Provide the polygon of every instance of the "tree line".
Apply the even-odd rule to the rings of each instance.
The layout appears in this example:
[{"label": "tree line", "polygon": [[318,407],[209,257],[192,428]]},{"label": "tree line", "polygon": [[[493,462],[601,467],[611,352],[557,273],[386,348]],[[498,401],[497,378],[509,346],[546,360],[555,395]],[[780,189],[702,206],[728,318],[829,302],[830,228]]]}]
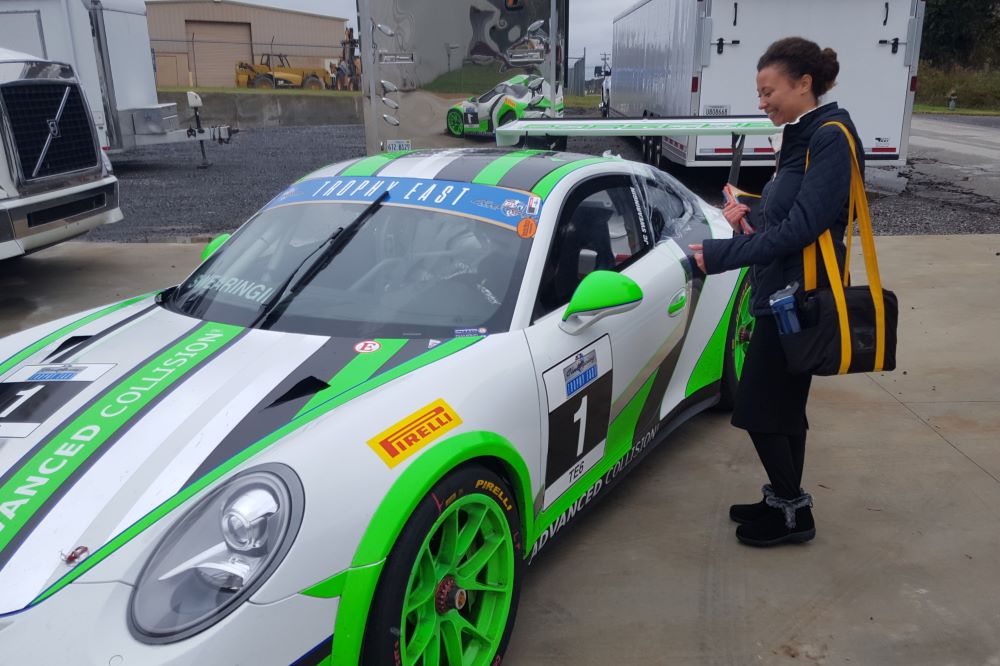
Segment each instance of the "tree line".
[{"label": "tree line", "polygon": [[921,54],[921,58],[937,67],[1000,68],[1000,0],[927,0]]}]

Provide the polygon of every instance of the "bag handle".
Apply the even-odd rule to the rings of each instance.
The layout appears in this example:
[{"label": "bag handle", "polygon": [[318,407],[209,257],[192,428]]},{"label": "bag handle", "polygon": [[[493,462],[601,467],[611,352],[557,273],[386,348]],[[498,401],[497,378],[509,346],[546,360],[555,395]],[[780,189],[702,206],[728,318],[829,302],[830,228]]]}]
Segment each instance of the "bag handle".
[{"label": "bag handle", "polygon": [[[849,143],[852,161],[852,173],[848,207],[849,213],[846,240],[845,270],[842,277],[837,264],[832,235],[828,229],[817,239],[823,256],[824,264],[838,310],[841,338],[841,365],[838,373],[844,374],[848,371],[851,361],[850,332],[844,288],[849,282],[849,266],[854,223],[857,219],[868,281],[876,316],[876,353],[874,371],[880,371],[884,368],[885,345],[885,322],[884,299],[874,241],[873,228],[868,201],[857,157],[854,138],[842,122],[827,122],[823,126],[836,125],[845,135]],[[816,242],[803,249],[803,264],[806,292],[815,289],[817,284]],[[806,153],[806,171],[809,167],[809,151]]]}]

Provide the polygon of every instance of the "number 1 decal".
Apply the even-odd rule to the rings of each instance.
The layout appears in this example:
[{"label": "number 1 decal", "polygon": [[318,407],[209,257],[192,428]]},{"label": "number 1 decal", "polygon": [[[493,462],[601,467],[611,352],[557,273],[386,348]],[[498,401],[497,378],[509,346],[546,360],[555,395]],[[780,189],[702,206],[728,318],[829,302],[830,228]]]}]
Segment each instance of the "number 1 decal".
[{"label": "number 1 decal", "polygon": [[45,385],[38,385],[30,389],[21,390],[16,393],[17,399],[2,412],[0,412],[0,419],[6,418],[11,414],[19,407],[32,397],[43,389]]},{"label": "number 1 decal", "polygon": [[587,395],[584,395],[580,407],[574,415],[574,422],[579,423],[579,431],[577,453],[576,452],[577,458],[581,456],[583,452],[586,428]]},{"label": "number 1 decal", "polygon": [[548,441],[543,508],[547,508],[603,458],[610,418],[612,391],[612,363],[609,337],[605,336],[574,353],[543,373],[548,409]]}]

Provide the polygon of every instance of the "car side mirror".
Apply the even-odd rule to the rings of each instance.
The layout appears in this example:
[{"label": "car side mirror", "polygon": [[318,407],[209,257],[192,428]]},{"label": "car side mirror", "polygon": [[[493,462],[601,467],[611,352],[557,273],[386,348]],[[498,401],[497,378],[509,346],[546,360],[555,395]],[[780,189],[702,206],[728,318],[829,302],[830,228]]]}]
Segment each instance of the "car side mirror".
[{"label": "car side mirror", "polygon": [[535,94],[531,99],[529,103],[532,106],[536,106],[544,100],[544,96],[540,94]]},{"label": "car side mirror", "polygon": [[575,335],[583,331],[604,317],[629,311],[637,307],[643,299],[642,290],[636,282],[624,275],[612,271],[596,270],[587,275],[577,288],[563,314],[559,327],[568,334]]},{"label": "car side mirror", "polygon": [[209,258],[231,237],[231,234],[226,233],[218,236],[208,243],[204,249],[201,256],[201,263],[205,262]]}]

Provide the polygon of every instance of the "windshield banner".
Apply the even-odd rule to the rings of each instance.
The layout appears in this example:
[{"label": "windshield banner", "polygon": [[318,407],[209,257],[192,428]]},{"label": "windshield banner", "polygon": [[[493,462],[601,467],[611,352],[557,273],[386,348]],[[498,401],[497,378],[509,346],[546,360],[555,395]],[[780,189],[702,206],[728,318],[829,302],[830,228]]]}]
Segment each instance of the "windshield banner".
[{"label": "windshield banner", "polygon": [[319,202],[348,203],[370,203],[385,192],[390,194],[384,205],[407,206],[469,217],[505,226],[515,231],[525,217],[537,221],[542,209],[542,198],[529,193],[473,183],[429,179],[361,177],[336,177],[327,179],[314,179],[298,182],[273,199],[265,208],[268,209],[286,205]]}]

